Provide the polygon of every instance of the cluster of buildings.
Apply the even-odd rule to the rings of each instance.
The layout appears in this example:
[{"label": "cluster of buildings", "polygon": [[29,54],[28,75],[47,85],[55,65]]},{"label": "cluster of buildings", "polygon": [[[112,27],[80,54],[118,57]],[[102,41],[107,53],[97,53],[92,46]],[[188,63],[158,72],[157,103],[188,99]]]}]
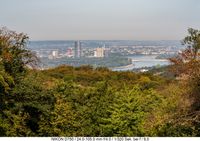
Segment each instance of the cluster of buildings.
[{"label": "cluster of buildings", "polygon": [[108,52],[106,55],[107,48],[106,50],[105,45],[102,47],[94,48],[91,50],[87,49],[89,50],[83,50],[82,45],[83,44],[79,41],[75,41],[74,43],[74,47],[71,47],[67,48],[67,49],[66,53],[59,53],[59,50],[52,50],[48,57],[50,59],[63,58],[61,57],[75,58],[90,57],[90,58],[94,57],[101,58],[108,56]]},{"label": "cluster of buildings", "polygon": [[112,47],[111,48],[111,53],[118,53],[125,56],[128,55],[153,55],[170,54],[175,54],[179,49],[175,46],[114,46]]},{"label": "cluster of buildings", "polygon": [[88,44],[87,40],[86,42],[75,41],[61,46],[48,48],[40,48],[39,50],[35,50],[37,56],[41,58],[55,59],[60,58],[66,57],[69,58],[101,58],[120,55],[121,56],[140,55],[163,55],[161,54],[168,55],[177,53],[180,49],[178,46],[160,45],[134,45],[128,44],[130,45],[125,45],[121,44],[121,45],[116,44],[106,43],[93,42],[93,44]]}]

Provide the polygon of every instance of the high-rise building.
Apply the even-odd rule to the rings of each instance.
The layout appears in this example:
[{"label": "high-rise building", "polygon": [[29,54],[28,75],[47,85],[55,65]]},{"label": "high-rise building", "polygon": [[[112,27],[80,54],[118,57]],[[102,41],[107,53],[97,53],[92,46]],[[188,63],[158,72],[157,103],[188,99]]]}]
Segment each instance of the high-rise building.
[{"label": "high-rise building", "polygon": [[82,51],[81,42],[79,41],[75,41],[74,55],[75,58],[80,58],[82,55]]}]

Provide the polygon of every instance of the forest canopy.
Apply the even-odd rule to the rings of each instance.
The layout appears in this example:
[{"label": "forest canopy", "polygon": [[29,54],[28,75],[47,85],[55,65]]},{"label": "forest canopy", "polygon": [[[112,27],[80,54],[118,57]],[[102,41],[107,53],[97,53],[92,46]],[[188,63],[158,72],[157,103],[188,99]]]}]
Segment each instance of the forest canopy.
[{"label": "forest canopy", "polygon": [[115,72],[103,67],[94,68],[90,66],[73,67],[64,65],[45,70],[34,69],[38,62],[37,58],[31,51],[26,48],[28,39],[27,34],[19,33],[3,28],[0,31],[0,136],[75,136],[173,136],[200,136],[200,92],[200,62],[199,58],[200,40],[200,31],[193,29],[188,29],[188,35],[184,40],[184,44],[188,47],[184,51],[174,58],[171,58],[172,65],[164,69],[165,72],[171,72],[175,77],[161,76],[156,71],[143,73],[128,72]]}]

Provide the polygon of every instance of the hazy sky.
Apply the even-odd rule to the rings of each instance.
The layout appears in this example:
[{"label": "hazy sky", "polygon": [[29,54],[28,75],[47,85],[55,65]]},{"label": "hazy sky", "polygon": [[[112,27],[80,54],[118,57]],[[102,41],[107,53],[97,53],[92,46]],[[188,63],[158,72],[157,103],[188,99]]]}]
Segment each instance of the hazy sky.
[{"label": "hazy sky", "polygon": [[13,30],[26,33],[29,35],[31,40],[70,40],[105,39],[142,40],[180,40],[186,35],[186,31],[188,27],[200,29],[200,0],[0,0],[0,26],[5,26]]}]

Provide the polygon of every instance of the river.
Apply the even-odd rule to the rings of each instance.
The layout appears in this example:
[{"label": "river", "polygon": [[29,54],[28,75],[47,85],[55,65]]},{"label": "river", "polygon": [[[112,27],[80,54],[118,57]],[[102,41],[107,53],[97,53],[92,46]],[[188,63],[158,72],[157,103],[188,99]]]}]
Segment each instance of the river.
[{"label": "river", "polygon": [[133,55],[129,56],[126,56],[131,59],[132,59],[132,63],[133,65],[124,66],[123,68],[123,66],[118,68],[114,68],[111,70],[116,71],[126,71],[131,70],[135,68],[151,67],[156,66],[160,66],[169,65],[169,61],[165,59],[156,59],[157,55]]}]

